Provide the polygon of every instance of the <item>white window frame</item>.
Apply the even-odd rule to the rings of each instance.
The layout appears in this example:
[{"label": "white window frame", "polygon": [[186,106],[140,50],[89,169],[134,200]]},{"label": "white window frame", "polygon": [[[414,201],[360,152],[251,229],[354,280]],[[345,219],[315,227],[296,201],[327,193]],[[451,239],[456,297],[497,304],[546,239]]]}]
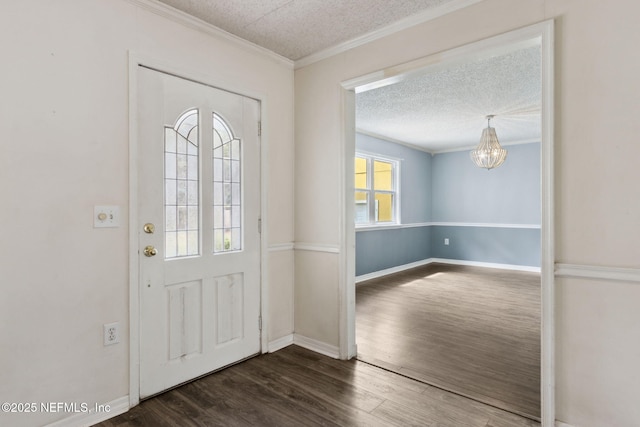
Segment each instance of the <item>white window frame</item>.
[{"label": "white window frame", "polygon": [[[354,159],[359,157],[367,160],[367,188],[357,188],[354,181],[354,192],[366,192],[368,196],[369,211],[368,214],[369,221],[362,223],[355,223],[356,229],[373,228],[382,228],[401,224],[400,217],[400,202],[401,198],[400,191],[400,172],[401,160],[374,153],[369,153],[361,151],[356,151]],[[376,160],[392,164],[392,178],[393,190],[374,190],[374,183],[373,162]],[[375,193],[387,193],[393,195],[393,202],[392,211],[393,221],[377,221],[375,197]]]}]

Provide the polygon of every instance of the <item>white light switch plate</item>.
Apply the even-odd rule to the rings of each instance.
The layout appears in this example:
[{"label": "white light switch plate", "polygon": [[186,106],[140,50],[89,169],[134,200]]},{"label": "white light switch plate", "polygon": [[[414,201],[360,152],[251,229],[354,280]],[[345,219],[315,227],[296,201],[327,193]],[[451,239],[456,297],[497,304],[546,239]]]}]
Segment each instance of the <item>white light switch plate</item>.
[{"label": "white light switch plate", "polygon": [[94,228],[119,227],[120,225],[120,217],[119,206],[94,206]]}]

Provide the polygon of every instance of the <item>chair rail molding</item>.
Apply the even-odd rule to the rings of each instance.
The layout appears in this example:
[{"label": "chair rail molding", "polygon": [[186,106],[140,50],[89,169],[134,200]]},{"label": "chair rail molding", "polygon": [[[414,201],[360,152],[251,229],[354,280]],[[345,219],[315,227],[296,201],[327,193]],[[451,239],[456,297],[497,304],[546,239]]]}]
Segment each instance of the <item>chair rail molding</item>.
[{"label": "chair rail molding", "polygon": [[630,282],[636,284],[640,284],[640,269],[636,268],[625,268],[601,266],[556,263],[555,268],[555,277],[580,278],[597,279]]},{"label": "chair rail molding", "polygon": [[394,224],[386,225],[364,226],[356,226],[356,232],[389,230],[411,228],[440,226],[443,227],[465,227],[488,228],[502,228],[525,229],[541,229],[541,224],[526,224],[504,223],[481,223],[459,222],[423,222],[421,223],[416,223]]},{"label": "chair rail molding", "polygon": [[297,242],[293,245],[295,250],[304,251],[319,252],[339,254],[340,252],[340,246],[336,245],[317,243]]},{"label": "chair rail molding", "polygon": [[294,250],[294,243],[274,243],[276,244],[272,244],[268,245],[268,251],[271,252],[287,251]]}]

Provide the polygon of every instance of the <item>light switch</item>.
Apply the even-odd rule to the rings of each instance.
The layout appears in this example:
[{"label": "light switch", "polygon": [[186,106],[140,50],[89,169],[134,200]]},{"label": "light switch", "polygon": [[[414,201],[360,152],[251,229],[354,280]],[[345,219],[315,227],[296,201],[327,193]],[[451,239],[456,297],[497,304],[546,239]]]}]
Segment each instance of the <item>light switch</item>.
[{"label": "light switch", "polygon": [[119,206],[94,206],[94,228],[120,227],[120,217]]}]

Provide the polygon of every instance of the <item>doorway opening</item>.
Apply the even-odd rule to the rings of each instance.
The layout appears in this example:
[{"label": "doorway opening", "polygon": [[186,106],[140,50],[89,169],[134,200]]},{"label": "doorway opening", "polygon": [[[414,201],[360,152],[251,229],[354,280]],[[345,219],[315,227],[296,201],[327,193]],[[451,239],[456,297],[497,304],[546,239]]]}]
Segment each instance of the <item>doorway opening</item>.
[{"label": "doorway opening", "polygon": [[[539,50],[539,69],[540,81],[538,119],[539,186],[538,229],[527,223],[529,233],[535,230],[539,244],[537,266],[540,270],[540,313],[538,359],[541,365],[540,380],[541,411],[538,415],[544,424],[553,422],[555,416],[553,405],[553,287],[553,178],[552,174],[553,156],[553,57],[552,50],[553,22],[549,21],[492,38],[365,76],[343,83],[345,106],[345,173],[344,260],[343,273],[345,298],[342,307],[343,323],[341,347],[348,356],[356,356],[355,276],[363,276],[361,268],[355,265],[356,253],[356,228],[353,222],[354,214],[354,159],[356,151],[356,95],[377,88],[392,86],[422,73],[438,71],[454,65],[467,64],[471,61],[477,61],[536,46]],[[433,243],[443,227],[451,227],[453,224],[444,224],[431,220],[423,220],[419,223],[404,224],[401,215],[398,222],[383,230],[366,230],[370,234],[377,234],[381,243],[386,238],[382,235],[390,231],[419,236],[421,229]],[[403,266],[415,266],[441,260],[440,251],[437,256],[428,255],[420,260],[409,260],[399,264]],[[369,132],[368,138],[380,137],[380,132]],[[400,182],[401,198],[407,186]],[[380,269],[388,273],[392,272],[394,266]],[[445,238],[443,244],[454,242]],[[469,168],[475,168],[469,159]],[[526,112],[521,107],[520,116]],[[493,113],[486,111],[479,116]],[[526,414],[536,418],[536,414]],[[415,242],[408,246],[414,248]]]}]

